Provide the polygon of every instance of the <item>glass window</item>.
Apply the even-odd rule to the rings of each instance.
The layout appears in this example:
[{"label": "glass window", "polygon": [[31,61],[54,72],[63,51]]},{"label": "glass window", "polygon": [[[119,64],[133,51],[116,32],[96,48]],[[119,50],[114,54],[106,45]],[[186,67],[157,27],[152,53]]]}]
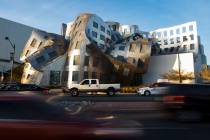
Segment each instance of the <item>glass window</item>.
[{"label": "glass window", "polygon": [[110,35],[111,35],[110,31],[108,30],[107,29],[107,34]]},{"label": "glass window", "polygon": [[122,50],[122,52],[125,48],[125,46],[119,46],[119,50]]},{"label": "glass window", "polygon": [[74,58],[73,65],[79,65],[80,63],[80,55],[75,55]]},{"label": "glass window", "polygon": [[55,51],[53,51],[49,53],[48,54],[51,60],[52,59],[54,58],[57,57],[57,52]]},{"label": "glass window", "polygon": [[105,32],[105,27],[104,26],[100,26],[101,31]]},{"label": "glass window", "polygon": [[83,85],[89,85],[89,80],[85,80],[80,84]]},{"label": "glass window", "polygon": [[136,43],[132,43],[131,42],[129,51],[131,52],[135,52],[137,44]]},{"label": "glass window", "polygon": [[170,44],[174,44],[174,39],[170,39]]},{"label": "glass window", "polygon": [[161,32],[157,32],[157,37],[160,38],[161,36]]},{"label": "glass window", "polygon": [[190,44],[190,50],[194,50],[195,49],[195,45],[194,44]]},{"label": "glass window", "polygon": [[97,72],[92,72],[92,79],[96,79],[97,78],[96,73]]},{"label": "glass window", "polygon": [[177,43],[180,43],[181,42],[180,37],[177,37],[176,39]]},{"label": "glass window", "polygon": [[178,29],[180,28],[176,29],[176,34],[180,34],[180,29]]},{"label": "glass window", "polygon": [[100,39],[104,41],[105,41],[105,36],[104,35],[100,35]]},{"label": "glass window", "polygon": [[42,42],[40,42],[38,48],[40,48],[42,44]]},{"label": "glass window", "polygon": [[189,31],[193,31],[193,25],[190,25],[189,27]]},{"label": "glass window", "polygon": [[25,55],[26,57],[29,53],[29,50],[28,49]]},{"label": "glass window", "polygon": [[89,78],[88,73],[86,70],[84,73],[84,77],[82,78],[87,79]]},{"label": "glass window", "polygon": [[166,40],[164,40],[164,45],[168,45],[168,41]]},{"label": "glass window", "polygon": [[187,46],[185,45],[183,45],[183,51],[186,51],[187,50]]},{"label": "glass window", "polygon": [[93,27],[98,28],[98,22],[97,24],[94,20],[93,22]]},{"label": "glass window", "polygon": [[31,76],[32,75],[28,74],[26,79],[29,79]]},{"label": "glass window", "polygon": [[95,80],[91,80],[91,84],[97,84],[97,81]]},{"label": "glass window", "polygon": [[164,37],[167,37],[167,31],[164,31]]},{"label": "glass window", "polygon": [[85,56],[85,59],[84,66],[89,66],[89,56]]},{"label": "glass window", "polygon": [[72,81],[78,81],[79,77],[79,71],[73,71],[72,76]]},{"label": "glass window", "polygon": [[124,68],[123,74],[124,76],[128,76],[129,74],[129,69],[128,68]]},{"label": "glass window", "polygon": [[44,56],[41,56],[36,59],[36,60],[38,64],[41,63],[43,63],[45,60]]},{"label": "glass window", "polygon": [[96,38],[97,38],[97,32],[93,31],[92,32],[92,36]]},{"label": "glass window", "polygon": [[188,36],[183,36],[183,42],[186,42],[188,40],[187,37]]},{"label": "glass window", "polygon": [[174,34],[173,30],[170,30],[170,36],[173,36]]},{"label": "glass window", "polygon": [[182,27],[182,33],[185,33],[186,31],[186,27]]},{"label": "glass window", "polygon": [[36,44],[37,40],[35,39],[33,39],[30,45],[30,46],[34,47]]},{"label": "glass window", "polygon": [[190,36],[191,40],[194,40],[194,35],[192,33]]}]

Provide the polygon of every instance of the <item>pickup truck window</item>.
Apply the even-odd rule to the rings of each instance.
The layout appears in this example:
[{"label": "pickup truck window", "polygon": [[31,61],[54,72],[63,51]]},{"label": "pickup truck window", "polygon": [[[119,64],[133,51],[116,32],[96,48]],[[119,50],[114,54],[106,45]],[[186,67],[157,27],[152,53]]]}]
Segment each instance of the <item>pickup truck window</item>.
[{"label": "pickup truck window", "polygon": [[95,80],[91,80],[91,84],[97,84],[97,81]]},{"label": "pickup truck window", "polygon": [[89,85],[89,80],[86,80],[82,82],[81,85]]}]

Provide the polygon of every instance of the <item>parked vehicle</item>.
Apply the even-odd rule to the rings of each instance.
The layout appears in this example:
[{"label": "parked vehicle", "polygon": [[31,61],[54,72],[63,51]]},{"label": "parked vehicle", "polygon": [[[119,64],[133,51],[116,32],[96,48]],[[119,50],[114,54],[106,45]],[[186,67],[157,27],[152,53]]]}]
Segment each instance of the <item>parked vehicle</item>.
[{"label": "parked vehicle", "polygon": [[87,139],[108,138],[110,139],[116,137],[120,139],[138,137],[139,131],[137,127],[141,126],[136,122],[123,120],[114,119],[108,120],[99,120],[93,117],[93,118],[88,117],[84,116],[73,116],[68,114],[65,109],[57,106],[52,105],[39,98],[40,96],[5,95],[0,95],[0,135],[1,139],[5,140],[10,139],[28,139],[32,140],[47,139],[51,140],[74,139]]},{"label": "parked vehicle", "polygon": [[136,92],[137,92],[138,95],[150,96],[151,95],[158,95],[167,93],[168,86],[172,84],[169,83],[155,83],[150,86],[141,88],[138,88]]},{"label": "parked vehicle", "polygon": [[168,89],[168,95],[164,96],[163,98],[163,102],[167,111],[172,114],[172,118],[173,117],[179,121],[188,122],[197,121],[201,121],[201,120],[210,116],[210,85],[200,84],[173,84],[175,85],[171,85]]},{"label": "parked vehicle", "polygon": [[33,93],[38,93],[49,94],[49,90],[48,88],[44,88],[33,84],[28,84],[12,83],[4,83],[6,84],[1,84],[0,89],[0,91],[5,91],[3,92],[11,91],[9,92],[14,91],[12,92],[16,91],[18,92],[25,91],[33,91]]},{"label": "parked vehicle", "polygon": [[68,87],[69,88],[64,88],[64,90],[62,90],[66,93],[70,93],[73,96],[78,96],[80,92],[105,92],[110,96],[114,96],[116,92],[120,90],[120,84],[100,84],[98,79],[85,79],[78,84],[73,84]]}]

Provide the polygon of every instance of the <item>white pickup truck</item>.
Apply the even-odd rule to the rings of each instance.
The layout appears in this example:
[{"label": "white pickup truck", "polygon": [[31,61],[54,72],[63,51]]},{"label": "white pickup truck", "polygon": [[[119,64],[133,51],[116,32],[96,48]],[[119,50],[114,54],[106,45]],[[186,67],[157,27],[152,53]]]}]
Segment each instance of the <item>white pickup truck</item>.
[{"label": "white pickup truck", "polygon": [[105,92],[110,96],[114,96],[116,92],[120,90],[120,84],[100,84],[98,79],[86,79],[82,80],[79,84],[71,84],[69,88],[68,86],[68,89],[66,89],[62,90],[66,93],[70,93],[73,96],[77,96],[80,94],[78,93],[85,92]]}]

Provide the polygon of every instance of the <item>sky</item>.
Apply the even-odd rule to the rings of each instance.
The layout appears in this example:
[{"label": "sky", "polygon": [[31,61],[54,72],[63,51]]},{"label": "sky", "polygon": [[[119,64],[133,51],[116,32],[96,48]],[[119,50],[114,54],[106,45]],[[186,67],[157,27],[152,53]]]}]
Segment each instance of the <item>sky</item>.
[{"label": "sky", "polygon": [[151,31],[160,28],[168,27],[180,24],[191,21],[196,21],[198,28],[198,33],[201,37],[202,44],[204,45],[208,64],[210,64],[210,0],[0,0],[0,17],[4,18],[21,23],[27,25],[41,29],[49,32],[60,33],[61,23],[67,23],[75,19],[75,17],[81,13],[87,12],[96,14],[101,17],[105,21],[117,21],[123,24],[134,24],[139,25],[140,30],[147,31]]}]

